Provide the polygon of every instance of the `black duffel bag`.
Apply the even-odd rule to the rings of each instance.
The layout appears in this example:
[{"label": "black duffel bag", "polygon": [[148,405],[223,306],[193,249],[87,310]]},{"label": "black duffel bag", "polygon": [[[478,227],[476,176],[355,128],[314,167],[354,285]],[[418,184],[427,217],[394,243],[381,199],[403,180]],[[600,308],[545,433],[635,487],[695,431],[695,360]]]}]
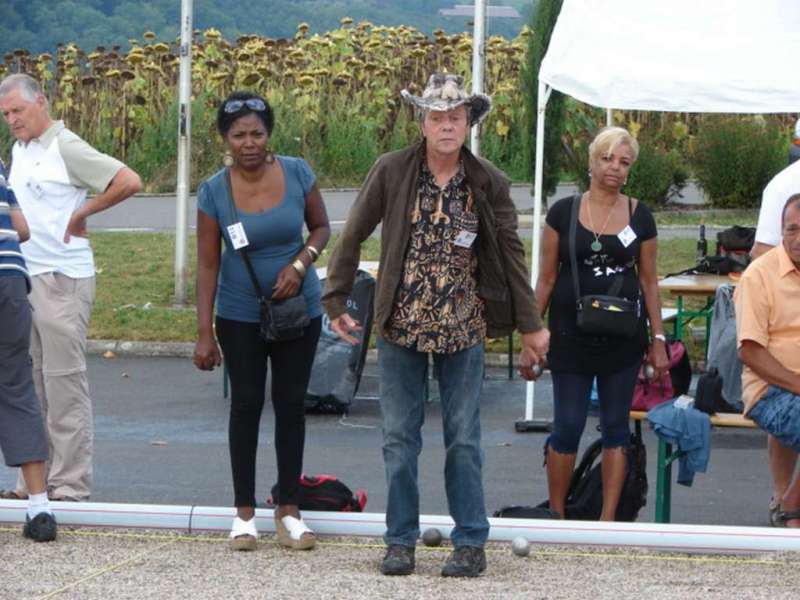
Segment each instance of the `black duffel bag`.
[{"label": "black duffel bag", "polygon": [[[565,505],[566,518],[574,520],[599,520],[602,512],[602,479],[600,459],[602,452],[602,441],[598,438],[585,451],[571,478]],[[636,520],[639,512],[646,504],[648,485],[646,470],[646,449],[639,435],[631,435],[630,444],[626,452],[626,474],[615,517],[615,521],[631,522]],[[537,506],[549,510],[549,501],[544,501]]]},{"label": "black duffel bag", "polygon": [[735,225],[717,233],[717,242],[720,250],[749,252],[755,243],[756,228],[745,226]]}]

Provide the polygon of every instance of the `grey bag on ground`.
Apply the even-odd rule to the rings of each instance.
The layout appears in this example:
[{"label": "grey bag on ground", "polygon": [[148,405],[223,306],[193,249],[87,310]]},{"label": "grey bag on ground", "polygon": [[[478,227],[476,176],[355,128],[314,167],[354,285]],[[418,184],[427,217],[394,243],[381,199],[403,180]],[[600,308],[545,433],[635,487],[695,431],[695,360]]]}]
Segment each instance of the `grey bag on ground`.
[{"label": "grey bag on ground", "polygon": [[[323,315],[323,324],[316,352],[305,400],[305,408],[307,412],[341,414],[347,411],[355,396],[359,386],[368,348],[372,326],[375,280],[369,273],[359,269],[356,275],[352,291],[347,301],[348,314],[362,325],[362,337],[358,344],[352,345],[342,339],[332,331],[328,317]],[[319,277],[323,278],[322,269]]]}]

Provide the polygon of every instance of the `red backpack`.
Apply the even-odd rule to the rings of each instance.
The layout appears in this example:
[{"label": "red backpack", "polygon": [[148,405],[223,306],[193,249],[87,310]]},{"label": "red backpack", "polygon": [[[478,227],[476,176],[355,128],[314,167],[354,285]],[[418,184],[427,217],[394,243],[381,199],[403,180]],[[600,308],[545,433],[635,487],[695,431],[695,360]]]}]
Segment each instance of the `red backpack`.
[{"label": "red backpack", "polygon": [[[308,476],[302,474],[299,481],[300,485],[298,505],[300,510],[325,511],[363,512],[367,501],[367,494],[363,489],[359,489],[354,493],[343,483],[334,476],[323,474]],[[271,489],[271,493],[266,502],[267,507],[272,508],[276,506],[279,493],[277,482]]]}]

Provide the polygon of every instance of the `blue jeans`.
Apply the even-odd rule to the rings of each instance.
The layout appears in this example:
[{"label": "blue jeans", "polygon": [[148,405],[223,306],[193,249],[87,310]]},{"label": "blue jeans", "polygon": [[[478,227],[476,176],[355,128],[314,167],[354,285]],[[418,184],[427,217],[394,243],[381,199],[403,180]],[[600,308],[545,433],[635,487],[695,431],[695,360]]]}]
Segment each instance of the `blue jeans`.
[{"label": "blue jeans", "polygon": [[[421,427],[424,421],[425,389],[428,365],[428,354],[402,347],[379,338],[377,343],[380,373],[380,402],[383,418],[383,452],[388,490],[388,501],[386,513],[387,529],[384,538],[386,544],[414,546],[419,535],[418,457],[422,447]],[[439,383],[446,455],[444,476],[449,511],[455,523],[451,538],[454,545],[483,546],[488,538],[489,526],[486,514],[482,481],[483,454],[480,445],[479,399],[484,369],[484,349],[482,343],[454,354],[434,355],[434,367]]]},{"label": "blue jeans", "polygon": [[800,453],[800,397],[780,387],[771,385],[758,402],[753,406],[748,415],[759,427],[777,439],[782,445]]}]

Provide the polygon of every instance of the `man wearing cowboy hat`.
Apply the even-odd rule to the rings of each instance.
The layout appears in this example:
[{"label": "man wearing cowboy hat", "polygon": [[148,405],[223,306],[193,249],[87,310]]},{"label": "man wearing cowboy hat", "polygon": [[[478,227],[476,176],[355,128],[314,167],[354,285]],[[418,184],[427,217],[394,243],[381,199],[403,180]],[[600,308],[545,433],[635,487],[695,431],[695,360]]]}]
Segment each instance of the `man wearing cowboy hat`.
[{"label": "man wearing cowboy hat", "polygon": [[330,260],[323,299],[334,332],[353,344],[361,328],[345,309],[359,262],[360,244],[382,223],[380,264],[376,290],[375,309],[380,376],[380,398],[383,421],[383,451],[388,489],[386,552],[380,571],[387,575],[407,575],[414,570],[414,550],[419,531],[418,456],[420,452],[429,352],[433,357],[440,393],[446,454],[445,481],[449,510],[455,524],[450,537],[455,548],[442,569],[443,576],[478,576],[487,567],[483,548],[489,532],[482,487],[479,406],[480,389],[483,376],[484,338],[506,336],[516,328],[522,333],[521,373],[531,378],[531,368],[548,350],[549,336],[540,319],[525,263],[523,246],[518,236],[516,210],[510,198],[508,178],[492,164],[471,154],[464,144],[469,127],[480,122],[492,107],[488,95],[467,95],[461,76],[434,74],[420,98],[403,89],[402,97],[417,109],[423,140],[414,146],[383,155],[374,164],[363,185]]}]

